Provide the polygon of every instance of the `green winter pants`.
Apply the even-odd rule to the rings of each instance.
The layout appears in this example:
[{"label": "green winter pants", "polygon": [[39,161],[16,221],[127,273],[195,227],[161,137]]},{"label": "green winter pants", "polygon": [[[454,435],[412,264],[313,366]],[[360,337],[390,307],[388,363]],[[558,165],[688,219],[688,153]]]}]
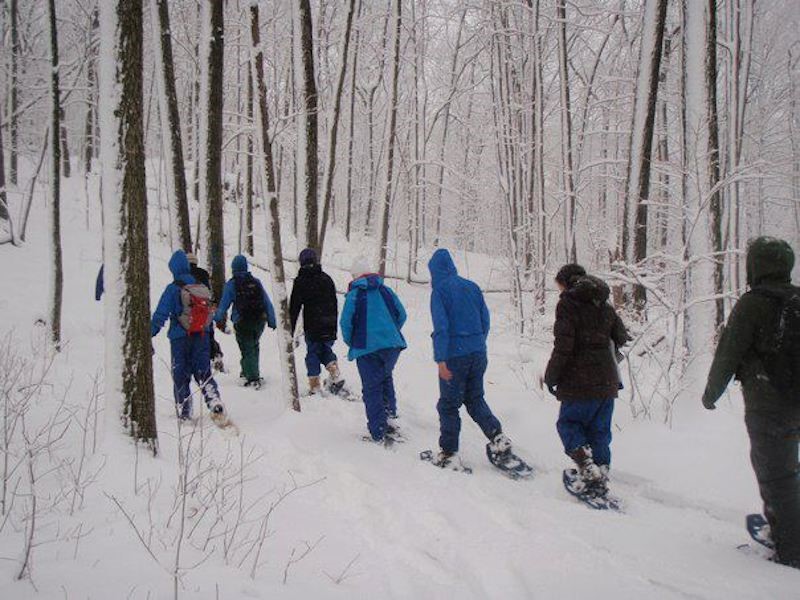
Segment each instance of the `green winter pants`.
[{"label": "green winter pants", "polygon": [[259,367],[259,341],[264,329],[266,322],[265,318],[253,321],[247,320],[241,320],[234,324],[236,339],[240,349],[241,355],[241,376],[248,381],[253,381],[258,380],[260,376]]}]

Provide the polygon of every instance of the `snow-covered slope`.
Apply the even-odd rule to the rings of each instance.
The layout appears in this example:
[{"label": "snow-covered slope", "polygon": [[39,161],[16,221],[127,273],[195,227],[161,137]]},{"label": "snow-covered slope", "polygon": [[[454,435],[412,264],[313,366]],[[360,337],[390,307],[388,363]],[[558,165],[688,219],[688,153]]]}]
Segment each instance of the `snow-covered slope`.
[{"label": "snow-covered slope", "polygon": [[[290,412],[280,396],[274,332],[268,331],[262,341],[262,364],[268,384],[259,392],[237,386],[238,349],[232,336],[219,336],[231,372],[218,378],[226,405],[242,433],[237,437],[209,426],[204,418],[197,427],[178,430],[172,410],[168,341],[163,333],[154,342],[161,455],[155,458],[139,453],[120,431],[102,431],[92,454],[93,430],[81,431],[93,377],[102,365],[102,305],[93,301],[93,287],[101,253],[96,222],[86,232],[80,199],[65,209],[64,347],[28,415],[27,432],[37,431],[66,397],[66,436],[35,456],[36,519],[33,524],[25,455],[15,446],[11,481],[19,481],[9,519],[0,518],[0,598],[172,598],[176,592],[186,598],[771,598],[798,598],[800,574],[736,548],[748,541],[743,515],[760,510],[737,391],[714,413],[701,412],[697,388],[680,398],[671,430],[659,423],[631,421],[624,397],[618,403],[615,421],[613,490],[625,500],[625,515],[593,512],[575,502],[561,487],[560,470],[567,465],[554,428],[558,405],[532,384],[547,360],[547,347],[528,344],[520,348],[501,318],[509,309],[506,295],[491,294],[490,303],[497,325],[490,339],[490,365],[486,384],[488,399],[518,449],[538,470],[533,481],[511,482],[490,467],[483,454],[485,439],[464,414],[461,456],[475,469],[472,475],[440,471],[417,459],[420,450],[437,447],[437,378],[431,358],[427,287],[397,283],[396,290],[408,308],[407,349],[396,371],[401,425],[409,441],[390,451],[361,441],[366,424],[362,405],[333,398],[303,399],[303,413]],[[25,248],[0,247],[0,337],[13,332],[13,349],[24,357],[41,348],[42,328],[34,323],[47,307],[47,250],[41,209]],[[154,302],[169,279],[166,263],[170,249],[154,241],[151,297]],[[16,581],[33,525],[30,579]],[[359,389],[356,370],[350,362],[342,367],[350,386]],[[84,457],[83,476],[70,479]],[[346,272],[334,270],[336,280],[344,285]],[[331,261],[344,267],[344,252]]]}]

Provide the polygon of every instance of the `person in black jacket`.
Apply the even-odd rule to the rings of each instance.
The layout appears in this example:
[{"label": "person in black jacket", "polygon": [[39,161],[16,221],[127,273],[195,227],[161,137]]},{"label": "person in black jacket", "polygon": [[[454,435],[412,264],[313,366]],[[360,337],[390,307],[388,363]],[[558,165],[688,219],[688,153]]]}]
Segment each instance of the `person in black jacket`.
[{"label": "person in black jacket", "polygon": [[299,255],[300,269],[294,283],[290,300],[290,315],[293,335],[302,308],[307,353],[305,360],[309,382],[310,393],[315,393],[321,390],[320,380],[321,366],[325,366],[330,376],[330,383],[336,384],[341,382],[336,353],[331,350],[337,337],[338,305],[334,281],[321,269],[316,251],[311,248],[306,248]]},{"label": "person in black jacket", "polygon": [[[187,253],[187,258],[190,264],[190,274],[197,282],[204,285],[211,290],[209,273],[204,269],[198,266],[198,259],[196,255],[192,253]],[[215,340],[213,326],[210,331],[211,363],[215,371],[224,373],[225,369],[223,361],[223,354],[220,344]]]},{"label": "person in black jacket", "polygon": [[544,382],[561,403],[557,429],[566,452],[577,464],[581,478],[599,494],[604,495],[607,491],[607,480],[610,463],[611,422],[615,399],[622,386],[616,357],[618,349],[629,340],[624,324],[608,301],[610,290],[603,280],[587,275],[582,266],[571,264],[563,267],[556,276],[556,283],[562,292],[556,310],[554,348],[544,376]]}]

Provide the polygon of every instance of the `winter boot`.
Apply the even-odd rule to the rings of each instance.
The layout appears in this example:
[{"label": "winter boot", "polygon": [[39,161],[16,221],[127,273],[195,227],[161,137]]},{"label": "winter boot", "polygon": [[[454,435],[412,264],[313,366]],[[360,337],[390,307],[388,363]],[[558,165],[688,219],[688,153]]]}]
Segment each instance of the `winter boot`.
[{"label": "winter boot", "polygon": [[438,454],[433,458],[431,462],[436,466],[443,468],[449,468],[461,462],[456,452],[447,452],[441,449]]},{"label": "winter boot", "polygon": [[181,403],[176,403],[176,412],[179,420],[185,422],[191,420],[192,416],[192,398],[188,397]]},{"label": "winter boot", "polygon": [[224,414],[224,406],[220,401],[215,399],[208,402],[207,405],[209,412],[213,415],[220,415]]},{"label": "winter boot", "polygon": [[578,467],[578,471],[582,481],[588,485],[592,485],[598,483],[604,478],[601,469],[594,462],[591,448],[588,446],[582,446],[568,453]]},{"label": "winter boot", "polygon": [[330,376],[330,382],[333,384],[340,382],[340,371],[338,366],[337,361],[333,361],[328,364],[325,367],[328,372]]},{"label": "winter boot", "polygon": [[309,384],[309,394],[316,394],[321,391],[320,376],[311,376],[308,378]]},{"label": "winter boot", "polygon": [[244,383],[244,387],[250,387],[257,390],[261,389],[264,382],[264,378],[258,377],[260,378],[248,380]]},{"label": "winter boot", "polygon": [[491,439],[488,448],[492,455],[499,457],[510,453],[512,448],[512,444],[510,439],[501,431],[495,434]]}]

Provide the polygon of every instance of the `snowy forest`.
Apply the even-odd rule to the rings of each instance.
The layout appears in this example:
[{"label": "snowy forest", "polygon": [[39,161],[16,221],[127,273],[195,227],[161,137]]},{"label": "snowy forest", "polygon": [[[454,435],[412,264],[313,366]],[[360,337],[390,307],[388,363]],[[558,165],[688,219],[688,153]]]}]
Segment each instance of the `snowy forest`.
[{"label": "snowy forest", "polygon": [[[748,284],[746,253],[751,239],[767,235],[800,247],[800,10],[791,0],[0,0],[0,478],[0,595],[4,598],[357,598],[382,594],[390,598],[572,598],[794,598],[800,583],[799,571],[770,563],[749,545],[743,515],[762,512],[758,484],[751,468],[740,386],[733,383],[713,414],[702,411],[701,397],[719,335]],[[615,492],[625,501],[621,514],[588,510],[566,494],[557,479],[568,461],[555,430],[559,407],[541,381],[553,344],[560,267],[577,262],[609,285],[610,302],[628,329],[613,427]],[[289,307],[304,248],[313,248],[335,285],[340,307],[350,297],[351,263],[364,261],[406,306],[405,350],[394,374],[404,439],[387,453],[361,443],[364,415],[358,369],[340,335],[334,348],[350,397],[307,393],[303,333]],[[213,298],[222,299],[234,256],[243,255],[274,305],[276,326],[261,337],[261,389],[243,389],[237,379],[239,329],[214,329],[227,369],[215,375],[231,428],[215,428],[195,391],[197,422],[176,422],[169,340],[150,324],[163,288],[174,282],[166,263],[176,249],[194,256],[208,272]],[[431,255],[448,248],[461,274],[480,285],[492,316],[485,397],[535,474],[532,481],[509,481],[486,464],[481,433],[462,413],[461,454],[472,474],[438,472],[418,460],[420,450],[437,447],[439,383],[431,347]]]}]

